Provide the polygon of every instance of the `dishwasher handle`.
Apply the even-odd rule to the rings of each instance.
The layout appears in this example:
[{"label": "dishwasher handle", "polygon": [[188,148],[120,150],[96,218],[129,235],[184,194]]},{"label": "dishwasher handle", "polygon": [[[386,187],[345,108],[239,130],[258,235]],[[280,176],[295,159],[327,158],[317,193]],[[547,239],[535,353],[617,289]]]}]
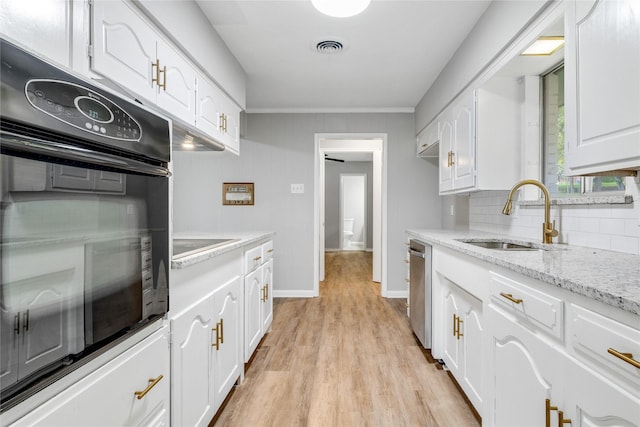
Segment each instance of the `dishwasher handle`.
[{"label": "dishwasher handle", "polygon": [[412,249],[409,249],[408,254],[409,252],[409,255],[418,257],[424,259],[426,258],[424,252],[419,252]]}]

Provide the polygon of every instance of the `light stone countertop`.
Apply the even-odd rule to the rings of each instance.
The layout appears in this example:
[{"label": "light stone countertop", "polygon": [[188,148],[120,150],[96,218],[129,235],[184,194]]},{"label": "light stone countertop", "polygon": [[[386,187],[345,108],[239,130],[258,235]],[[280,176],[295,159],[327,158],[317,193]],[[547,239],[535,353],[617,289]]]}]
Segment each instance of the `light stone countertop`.
[{"label": "light stone countertop", "polygon": [[[407,230],[408,236],[432,245],[439,245],[465,254],[478,259],[590,298],[640,316],[640,256],[612,251],[570,245],[544,244],[527,239],[519,239],[491,233],[476,231],[438,230],[428,230]],[[482,248],[458,241],[458,239],[475,240],[497,240],[516,243],[521,242],[534,243],[535,247],[547,249],[542,251],[506,251]]]},{"label": "light stone countertop", "polygon": [[258,243],[262,243],[272,239],[275,234],[274,232],[224,232],[219,233],[203,233],[175,234],[172,239],[219,239],[223,238],[234,239],[234,241],[228,243],[220,246],[216,246],[210,249],[204,249],[193,254],[176,259],[172,259],[171,265],[171,269],[182,269],[221,255],[240,248]]}]

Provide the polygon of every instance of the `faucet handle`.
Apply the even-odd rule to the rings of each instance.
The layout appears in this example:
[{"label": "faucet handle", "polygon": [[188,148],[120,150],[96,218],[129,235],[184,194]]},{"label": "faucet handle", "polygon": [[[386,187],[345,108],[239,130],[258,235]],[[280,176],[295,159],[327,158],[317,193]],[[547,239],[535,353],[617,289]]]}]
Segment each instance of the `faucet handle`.
[{"label": "faucet handle", "polygon": [[553,220],[550,228],[546,228],[547,225],[545,223],[545,234],[548,238],[548,242],[545,243],[552,243],[552,239],[553,237],[557,237],[559,234],[558,230],[555,227],[556,220]]}]

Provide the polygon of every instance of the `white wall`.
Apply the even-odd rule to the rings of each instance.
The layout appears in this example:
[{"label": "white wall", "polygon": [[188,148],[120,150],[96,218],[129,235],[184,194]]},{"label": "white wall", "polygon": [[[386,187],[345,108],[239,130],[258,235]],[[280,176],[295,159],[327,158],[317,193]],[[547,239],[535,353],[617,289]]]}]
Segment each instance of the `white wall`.
[{"label": "white wall", "polygon": [[[248,114],[246,139],[242,141],[242,157],[236,157],[227,153],[174,153],[174,232],[272,230],[277,233],[274,239],[276,253],[274,271],[275,294],[311,295],[313,291],[314,147],[314,133],[386,133],[388,137],[388,238],[386,243],[388,254],[388,291],[406,292],[405,242],[406,238],[405,230],[411,228],[439,228],[441,223],[441,204],[438,196],[437,166],[416,158],[413,114]],[[221,182],[255,182],[255,207],[221,206]],[[305,184],[304,194],[290,194],[291,183]]]},{"label": "white wall", "polygon": [[[556,220],[556,227],[561,235],[553,241],[569,244],[616,251],[640,255],[640,185],[628,177],[626,182],[628,194],[632,195],[634,202],[630,204],[554,205],[551,208],[551,218]],[[473,193],[470,198],[470,229],[486,231],[532,239],[541,239],[541,226],[544,216],[543,206],[517,206],[511,216],[502,215],[501,211],[507,198],[508,192],[503,191]]]},{"label": "white wall", "polygon": [[373,243],[373,162],[349,162],[341,163],[325,161],[325,248],[329,250],[340,248],[339,224],[340,218],[340,214],[339,210],[340,206],[339,194],[341,173],[367,173],[367,235],[366,240],[368,248],[371,248]]}]

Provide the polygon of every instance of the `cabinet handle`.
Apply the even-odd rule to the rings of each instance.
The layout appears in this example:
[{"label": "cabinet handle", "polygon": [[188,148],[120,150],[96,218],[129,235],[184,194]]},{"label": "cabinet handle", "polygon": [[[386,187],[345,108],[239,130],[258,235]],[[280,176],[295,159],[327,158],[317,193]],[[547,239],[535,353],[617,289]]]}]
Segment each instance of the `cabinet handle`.
[{"label": "cabinet handle", "polygon": [[213,330],[211,331],[215,331],[216,336],[214,342],[211,346],[216,348],[216,351],[220,350],[219,349],[220,344],[223,343],[223,319],[220,319],[220,322],[216,323],[216,327],[211,329]]},{"label": "cabinet handle", "polygon": [[222,112],[219,117],[220,124],[219,126],[220,130],[224,132],[225,129],[223,128],[225,127],[224,120],[224,115]]},{"label": "cabinet handle", "polygon": [[167,78],[166,69],[166,65],[162,68],[164,69],[160,72],[163,74],[163,84],[158,86],[161,87],[165,92],[167,89]]},{"label": "cabinet handle", "polygon": [[29,331],[29,322],[30,318],[29,314],[29,310],[27,310],[26,313],[23,314],[23,329],[25,332]]},{"label": "cabinet handle", "polygon": [[551,415],[551,410],[555,410],[559,409],[555,406],[552,406],[551,403],[550,399],[545,399],[545,427],[551,427],[551,419],[550,421]]},{"label": "cabinet handle", "polygon": [[160,84],[160,72],[161,74],[160,67],[160,63],[159,59],[156,59],[156,61],[152,63],[152,70],[155,69],[155,77],[152,78],[152,83],[154,83],[159,86]]},{"label": "cabinet handle", "polygon": [[427,147],[428,144],[425,143],[421,145],[421,148],[423,148]]},{"label": "cabinet handle", "polygon": [[267,284],[269,283],[265,284],[265,292],[266,290],[265,302],[269,300],[269,284]]},{"label": "cabinet handle", "polygon": [[410,264],[410,261],[406,259],[403,261],[408,264]]},{"label": "cabinet handle", "polygon": [[454,313],[453,315],[453,336],[456,336],[457,334],[457,317]]},{"label": "cabinet handle", "polygon": [[221,318],[219,323],[220,327],[220,337],[219,335],[220,344],[223,344],[224,342],[224,331],[223,318]]},{"label": "cabinet handle", "polygon": [[616,350],[612,348],[608,348],[608,353],[630,364],[635,367],[640,369],[640,362],[634,359],[633,358],[633,354],[631,353],[623,353]]},{"label": "cabinet handle", "polygon": [[558,427],[563,427],[563,424],[570,424],[572,423],[571,419],[564,419],[564,415],[563,411],[558,411]]},{"label": "cabinet handle", "polygon": [[500,295],[501,296],[507,299],[516,304],[520,304],[524,301],[523,300],[518,298],[514,298],[512,294],[509,294],[501,292]]},{"label": "cabinet handle", "polygon": [[134,395],[136,395],[138,400],[139,400],[145,397],[145,396],[159,381],[163,379],[163,375],[159,375],[156,379],[152,378],[148,380],[149,382],[148,386],[142,391],[136,391],[135,390]]},{"label": "cabinet handle", "polygon": [[454,160],[455,152],[451,151],[451,165],[452,167],[455,163]]},{"label": "cabinet handle", "polygon": [[261,260],[262,257],[260,256],[258,256],[252,259],[257,262],[257,261]]},{"label": "cabinet handle", "polygon": [[406,308],[409,308],[409,303],[405,302],[404,304]]},{"label": "cabinet handle", "polygon": [[459,341],[460,337],[462,337],[465,335],[461,333],[461,331],[460,324],[463,323],[463,322],[459,316],[457,318],[457,338]]},{"label": "cabinet handle", "polygon": [[17,335],[21,334],[20,333],[20,313],[19,313],[14,316],[14,333]]},{"label": "cabinet handle", "polygon": [[448,155],[447,163],[447,167],[450,167],[451,165],[451,151],[448,151],[447,155]]},{"label": "cabinet handle", "polygon": [[274,250],[273,249],[269,249],[268,251],[267,249],[267,253],[271,254],[271,252],[272,254]]},{"label": "cabinet handle", "polygon": [[410,283],[410,279],[408,278],[406,278],[404,279],[406,283]]}]

